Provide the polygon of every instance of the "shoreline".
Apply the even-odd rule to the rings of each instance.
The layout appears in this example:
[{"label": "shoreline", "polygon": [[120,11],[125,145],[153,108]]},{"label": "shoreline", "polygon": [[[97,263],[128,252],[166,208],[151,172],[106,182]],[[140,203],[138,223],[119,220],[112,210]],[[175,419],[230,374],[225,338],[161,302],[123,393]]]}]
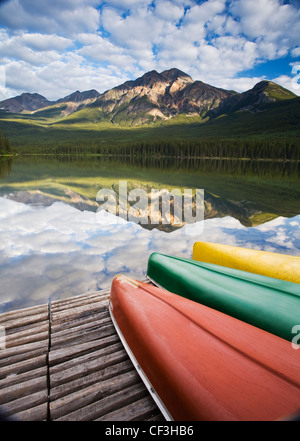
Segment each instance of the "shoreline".
[{"label": "shoreline", "polygon": [[[139,158],[150,159],[154,157],[152,155],[148,156],[134,155],[112,154],[76,153],[35,153],[13,153],[15,154],[0,155],[0,159],[5,158],[11,158],[11,159],[19,157],[35,156],[66,157],[93,157],[130,158]],[[300,162],[300,159],[274,158],[260,158],[238,157],[228,157],[198,156],[171,156],[164,155],[154,158],[158,160],[161,159],[171,159],[189,160],[193,159],[214,160],[242,161],[257,162],[291,162],[296,163]]]}]

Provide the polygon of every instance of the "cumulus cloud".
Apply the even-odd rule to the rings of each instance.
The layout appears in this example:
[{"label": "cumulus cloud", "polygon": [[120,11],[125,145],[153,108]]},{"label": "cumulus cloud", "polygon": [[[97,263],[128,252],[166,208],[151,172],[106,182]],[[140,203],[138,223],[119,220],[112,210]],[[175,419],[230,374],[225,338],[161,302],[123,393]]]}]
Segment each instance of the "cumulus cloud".
[{"label": "cumulus cloud", "polygon": [[28,30],[43,33],[57,33],[61,35],[72,34],[79,32],[92,31],[97,31],[100,17],[99,12],[95,7],[99,2],[92,0],[61,0],[59,1],[55,0],[50,2],[46,0],[10,0],[1,7],[1,25],[7,27],[12,30]]},{"label": "cumulus cloud", "polygon": [[[29,60],[6,60],[5,66],[6,89],[3,88],[3,99],[13,95],[17,95],[25,91],[33,93],[36,92],[51,100],[55,100],[71,93],[78,89],[85,90],[95,89],[102,91],[109,89],[127,80],[126,74],[119,67],[99,67],[92,64],[85,63],[85,59],[80,53],[66,52],[66,53],[48,58],[44,55],[48,62],[41,64],[29,62]],[[39,54],[38,58],[42,59],[43,55]]]},{"label": "cumulus cloud", "polygon": [[[244,91],[237,87],[253,83],[252,78],[265,78],[255,73],[255,67],[269,61],[288,56],[296,61],[299,56],[300,26],[300,9],[297,0],[262,0],[253,4],[253,0],[207,0],[200,2],[193,0],[155,0],[112,0],[108,2],[96,0],[54,0],[50,2],[43,0],[11,0],[1,4],[0,33],[0,50],[1,64],[7,72],[7,89],[0,91],[7,98],[12,92],[37,91],[50,99],[57,99],[79,89],[94,88],[102,92],[126,80],[135,78],[152,69],[160,71],[174,67],[184,70],[196,80],[201,80],[217,86],[221,84],[237,84],[236,91]],[[293,92],[300,94],[290,69],[280,76],[280,81],[291,85]],[[16,66],[20,77],[25,78],[17,89],[15,78]],[[243,73],[253,69],[253,75],[249,76]],[[39,85],[39,90],[33,89],[34,84]],[[59,80],[58,69],[64,81]],[[32,76],[28,75],[32,66]],[[268,80],[276,80],[268,75]]]},{"label": "cumulus cloud", "polygon": [[194,242],[198,240],[299,255],[300,251],[300,216],[291,219],[279,218],[258,227],[248,228],[241,225],[238,220],[228,217],[217,219],[208,219],[199,223],[187,225],[171,234],[155,230],[149,231],[134,223],[127,222],[103,211],[97,212],[80,211],[63,203],[56,203],[48,207],[34,207],[0,197],[0,311],[44,303],[53,300],[109,287],[114,276],[119,273],[127,274],[138,279],[143,279],[146,273],[148,257],[153,251],[192,259],[192,249]]}]

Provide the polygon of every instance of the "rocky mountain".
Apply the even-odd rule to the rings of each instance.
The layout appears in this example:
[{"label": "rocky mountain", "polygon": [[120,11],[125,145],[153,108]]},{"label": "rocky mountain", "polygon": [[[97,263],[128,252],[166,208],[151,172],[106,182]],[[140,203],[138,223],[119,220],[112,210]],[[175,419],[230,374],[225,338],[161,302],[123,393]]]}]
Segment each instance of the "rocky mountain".
[{"label": "rocky mountain", "polygon": [[67,96],[56,101],[55,104],[58,103],[65,103],[69,102],[80,103],[88,101],[90,101],[96,98],[100,95],[99,92],[94,89],[91,90],[83,92],[78,91],[78,90]]},{"label": "rocky mountain", "polygon": [[261,81],[250,90],[245,92],[233,95],[225,99],[215,108],[208,112],[208,116],[215,117],[224,114],[229,114],[238,111],[248,111],[252,112],[263,111],[269,103],[273,103],[277,101],[296,98],[296,95],[288,90],[270,81]]},{"label": "rocky mountain", "polygon": [[65,103],[63,104],[74,103],[78,105],[72,107],[77,110],[79,105],[83,103],[86,105],[91,103],[94,100],[100,95],[97,91],[93,89],[93,90],[82,92],[77,91],[67,96],[56,101],[49,101],[43,96],[36,93],[24,93],[20,95],[0,102],[0,110],[4,110],[11,113],[22,113],[23,111],[30,112],[34,112],[49,106],[54,106],[58,104]]},{"label": "rocky mountain", "polygon": [[147,73],[134,81],[128,81],[100,95],[92,105],[98,107],[112,122],[121,123],[140,124],[150,122],[159,118],[165,120],[182,113],[191,115],[196,114],[203,116],[210,110],[216,107],[225,99],[236,93],[211,86],[200,81],[193,81],[191,77],[185,73],[175,68],[160,73],[153,71]]},{"label": "rocky mountain", "polygon": [[33,94],[29,93],[24,93],[20,95],[0,102],[0,109],[8,112],[15,113],[20,113],[24,111],[35,111],[44,107],[48,106],[52,104],[52,102],[48,101],[45,97],[36,93]]},{"label": "rocky mountain", "polygon": [[135,125],[146,124],[158,120],[166,120],[181,114],[190,116],[199,114],[202,118],[213,119],[224,114],[228,114],[240,111],[256,112],[265,110],[266,106],[271,103],[297,97],[293,93],[270,81],[262,81],[250,90],[242,93],[221,89],[199,81],[194,81],[190,76],[175,68],[158,73],[155,69],[134,80],[128,81],[101,94],[94,89],[83,92],[77,91],[54,102],[50,102],[43,96],[36,94],[25,94],[0,102],[0,109],[10,112],[19,113],[23,111],[32,112],[51,106],[58,108],[57,114],[62,118],[69,116],[67,122],[71,122],[69,114],[74,114],[74,118],[81,116],[75,112],[88,110],[93,115],[93,122],[104,120],[123,125]]}]

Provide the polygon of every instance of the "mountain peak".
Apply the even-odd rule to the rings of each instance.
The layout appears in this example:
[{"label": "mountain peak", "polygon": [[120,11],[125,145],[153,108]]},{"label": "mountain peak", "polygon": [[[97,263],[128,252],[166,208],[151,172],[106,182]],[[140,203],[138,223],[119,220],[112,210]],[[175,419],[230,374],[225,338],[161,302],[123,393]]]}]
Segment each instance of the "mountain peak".
[{"label": "mountain peak", "polygon": [[79,103],[89,99],[93,99],[98,97],[101,94],[94,89],[82,92],[78,90],[67,96],[56,101],[56,103],[68,102],[72,102]]},{"label": "mountain peak", "polygon": [[179,78],[179,77],[188,79],[192,82],[193,82],[192,78],[189,75],[182,71],[176,68],[171,68],[171,69],[163,71],[160,75],[164,76],[173,81]]},{"label": "mountain peak", "polygon": [[296,96],[294,93],[275,83],[271,81],[265,80],[262,81],[256,84],[252,90],[256,92],[262,92],[266,95],[271,99],[276,101],[281,100],[295,98]]},{"label": "mountain peak", "polygon": [[161,75],[155,70],[153,70],[146,73],[141,77],[139,78],[140,82],[141,83],[146,85],[151,84],[152,84],[161,80]]},{"label": "mountain peak", "polygon": [[11,98],[5,100],[0,103],[1,109],[9,112],[16,113],[20,113],[25,110],[26,111],[34,111],[42,107],[48,106],[52,103],[45,98],[45,97],[37,93],[22,93],[21,95]]},{"label": "mountain peak", "polygon": [[255,85],[252,89],[254,91],[265,90],[269,85],[274,84],[275,84],[270,81],[266,80],[263,80],[261,81]]},{"label": "mountain peak", "polygon": [[256,112],[265,110],[268,105],[279,101],[296,98],[295,94],[279,85],[271,81],[266,80],[262,80],[251,89],[239,94],[235,94],[221,102],[218,108],[212,110],[208,115],[213,117],[225,114],[233,113],[239,111],[245,111]]}]

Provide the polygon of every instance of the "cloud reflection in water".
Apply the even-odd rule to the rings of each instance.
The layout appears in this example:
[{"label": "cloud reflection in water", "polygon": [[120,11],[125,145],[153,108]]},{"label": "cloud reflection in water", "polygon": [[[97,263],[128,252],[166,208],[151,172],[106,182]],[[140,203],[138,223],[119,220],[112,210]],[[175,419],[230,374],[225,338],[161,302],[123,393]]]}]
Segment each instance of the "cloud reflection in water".
[{"label": "cloud reflection in water", "polygon": [[192,248],[195,241],[200,240],[296,255],[300,255],[300,216],[289,219],[280,217],[272,221],[257,227],[247,228],[241,225],[239,221],[230,217],[207,219],[204,224],[191,224],[171,233],[166,233],[155,229],[151,231],[145,229],[134,223],[127,222],[103,211],[96,213],[88,211],[80,211],[64,203],[55,203],[48,207],[35,207],[0,197],[0,312],[46,303],[49,301],[76,295],[109,287],[114,276],[119,273],[125,273],[139,279],[144,278],[149,255],[154,251],[190,258],[192,257]]}]

